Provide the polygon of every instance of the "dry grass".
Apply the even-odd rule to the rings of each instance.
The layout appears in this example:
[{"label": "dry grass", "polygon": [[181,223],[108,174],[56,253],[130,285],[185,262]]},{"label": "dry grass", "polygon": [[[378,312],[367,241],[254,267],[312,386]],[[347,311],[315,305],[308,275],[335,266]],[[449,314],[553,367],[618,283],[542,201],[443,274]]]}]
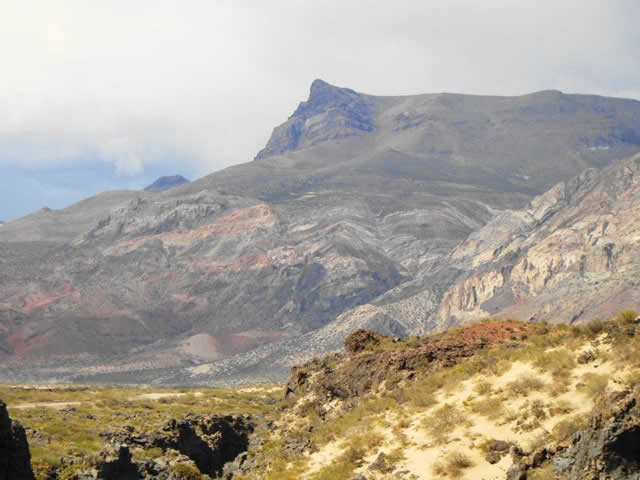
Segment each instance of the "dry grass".
[{"label": "dry grass", "polygon": [[562,441],[567,439],[576,432],[585,428],[587,421],[587,417],[584,415],[576,415],[561,421],[555,425],[552,431],[552,437],[558,441]]},{"label": "dry grass", "polygon": [[565,379],[569,377],[572,371],[576,366],[576,362],[573,354],[563,348],[544,353],[538,358],[534,360],[533,365],[540,371],[549,373],[556,379]]},{"label": "dry grass", "polygon": [[444,477],[452,478],[456,479],[461,477],[464,470],[473,466],[474,464],[470,457],[465,452],[455,452],[448,453],[443,462],[436,462],[432,467],[432,471],[434,475]]},{"label": "dry grass", "polygon": [[495,420],[505,417],[505,402],[501,398],[493,397],[494,398],[481,399],[470,404],[470,408],[472,412],[487,417],[488,419]]},{"label": "dry grass", "polygon": [[430,435],[439,443],[446,443],[449,434],[459,426],[468,424],[465,414],[459,408],[454,405],[448,404],[444,404],[422,420],[422,424]]},{"label": "dry grass", "polygon": [[528,396],[531,392],[536,391],[542,390],[545,386],[545,382],[539,378],[535,376],[531,375],[525,375],[518,379],[514,381],[507,384],[507,390],[514,396]]},{"label": "dry grass", "polygon": [[582,380],[584,385],[582,388],[585,392],[589,396],[593,398],[600,396],[606,392],[609,380],[609,376],[605,374],[597,374],[588,372],[583,375]]}]

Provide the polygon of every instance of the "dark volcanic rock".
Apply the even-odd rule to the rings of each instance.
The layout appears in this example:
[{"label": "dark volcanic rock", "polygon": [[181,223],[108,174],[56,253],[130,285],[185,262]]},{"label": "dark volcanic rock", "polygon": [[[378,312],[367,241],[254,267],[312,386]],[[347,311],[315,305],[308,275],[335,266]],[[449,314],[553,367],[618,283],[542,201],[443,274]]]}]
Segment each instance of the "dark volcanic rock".
[{"label": "dark volcanic rock", "polygon": [[139,470],[137,465],[132,462],[132,456],[128,447],[123,445],[117,445],[103,452],[103,459],[99,464],[98,478],[106,480],[136,480],[143,477]]},{"label": "dark volcanic rock", "polygon": [[161,192],[186,183],[190,183],[190,181],[184,177],[180,175],[174,175],[172,176],[163,176],[154,181],[154,182],[145,188],[144,190],[150,192]]},{"label": "dark volcanic rock", "polygon": [[556,456],[553,462],[554,471],[563,478],[569,480],[594,480],[604,478],[612,480],[640,480],[640,391],[613,393],[607,404],[613,405],[608,410],[592,417],[589,427],[573,436],[574,445],[561,455]]},{"label": "dark volcanic rock", "polygon": [[160,435],[153,439],[152,444],[163,449],[171,448],[176,450],[193,460],[201,472],[215,477],[222,474],[225,463],[233,461],[239,454],[247,450],[249,443],[249,434],[253,431],[253,427],[247,418],[241,417],[210,415],[212,416],[189,416],[181,420],[171,420],[162,428],[167,434]]},{"label": "dark volcanic rock", "polygon": [[31,466],[31,457],[24,429],[19,423],[10,419],[8,413],[5,402],[0,401],[0,480],[34,480],[34,475]]},{"label": "dark volcanic rock", "polygon": [[379,344],[381,336],[375,332],[362,329],[358,329],[347,336],[344,342],[345,346],[345,350],[348,354],[362,351],[368,348]]}]

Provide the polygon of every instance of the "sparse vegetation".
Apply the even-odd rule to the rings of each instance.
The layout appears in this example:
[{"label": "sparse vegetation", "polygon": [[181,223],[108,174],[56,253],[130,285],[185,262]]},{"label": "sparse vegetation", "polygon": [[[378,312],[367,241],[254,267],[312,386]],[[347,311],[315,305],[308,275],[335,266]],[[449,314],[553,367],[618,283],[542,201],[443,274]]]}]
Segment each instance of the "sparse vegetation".
[{"label": "sparse vegetation", "polygon": [[[640,340],[635,335],[635,312],[618,315],[613,322],[598,321],[574,327],[539,324],[512,324],[503,330],[504,341],[487,348],[496,338],[481,332],[475,334],[479,347],[460,358],[449,358],[446,365],[433,360],[439,339],[444,338],[445,352],[461,348],[456,336],[468,335],[463,327],[437,336],[399,341],[382,337],[353,358],[338,354],[316,359],[304,366],[308,389],[283,400],[280,390],[259,393],[217,389],[157,391],[173,395],[153,399],[141,396],[144,391],[98,387],[54,388],[49,391],[0,386],[0,396],[11,404],[47,402],[75,402],[72,409],[61,411],[43,406],[12,411],[14,417],[38,433],[31,439],[34,464],[39,480],[46,478],[48,469],[55,468],[72,478],[77,467],[61,469],[60,457],[73,456],[89,464],[104,444],[97,432],[127,423],[138,432],[151,432],[169,417],[179,417],[191,413],[262,413],[275,426],[259,431],[264,441],[250,451],[250,457],[263,459],[256,474],[267,480],[295,480],[307,474],[310,480],[348,479],[384,450],[388,470],[405,467],[405,452],[421,448],[447,452],[432,468],[433,476],[460,479],[473,464],[466,448],[487,451],[495,441],[483,440],[487,422],[513,434],[501,436],[509,445],[520,444],[519,435],[527,434],[521,444],[529,451],[569,439],[577,431],[586,428],[585,404],[600,408],[607,391],[640,385]],[[138,449],[133,452],[137,460],[151,459],[162,454],[160,449]],[[200,479],[192,464],[183,463],[181,478]],[[530,470],[531,478],[551,478],[547,467]],[[371,367],[378,354],[391,366],[384,369]],[[423,358],[406,349],[414,348],[418,352],[432,352]],[[402,368],[394,370],[396,359],[401,359]],[[255,477],[237,475],[239,480]],[[491,322],[478,324],[492,328]]]},{"label": "sparse vegetation", "polygon": [[444,404],[422,420],[422,423],[432,437],[437,441],[441,443],[445,442],[448,436],[456,427],[461,426],[466,422],[466,418],[463,412],[459,410],[459,408],[454,405],[448,404]]},{"label": "sparse vegetation", "polygon": [[552,431],[553,437],[558,441],[566,440],[567,439],[576,432],[582,429],[586,426],[586,417],[583,415],[576,415],[561,421],[555,425]]},{"label": "sparse vegetation", "polygon": [[598,374],[589,372],[583,375],[584,390],[589,396],[594,397],[602,395],[606,391],[609,380],[609,376],[605,374]]},{"label": "sparse vegetation", "polygon": [[432,470],[435,475],[456,479],[461,477],[464,470],[474,465],[473,462],[469,456],[465,453],[456,451],[457,452],[452,452],[446,456],[443,462],[437,462],[433,465]]},{"label": "sparse vegetation", "polygon": [[534,360],[533,364],[540,372],[548,372],[555,378],[560,378],[565,379],[570,376],[572,371],[577,366],[573,354],[563,348],[550,351],[544,353]]},{"label": "sparse vegetation", "polygon": [[531,392],[536,391],[542,390],[545,386],[545,382],[538,377],[528,374],[508,384],[507,387],[511,394],[517,396],[528,396]]}]

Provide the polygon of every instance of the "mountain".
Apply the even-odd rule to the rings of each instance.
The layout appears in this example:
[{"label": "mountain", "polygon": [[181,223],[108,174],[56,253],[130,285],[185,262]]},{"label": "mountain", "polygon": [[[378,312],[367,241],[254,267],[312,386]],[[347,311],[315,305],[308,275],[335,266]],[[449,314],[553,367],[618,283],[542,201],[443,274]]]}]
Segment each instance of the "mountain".
[{"label": "mountain", "polygon": [[61,210],[43,210],[4,225],[0,233],[0,358],[4,377],[85,381],[201,383],[281,379],[292,363],[310,355],[338,348],[351,329],[363,326],[398,336],[427,332],[467,318],[455,309],[446,310],[450,290],[474,272],[461,243],[483,228],[495,228],[495,219],[526,214],[534,197],[588,169],[606,168],[640,150],[640,101],[546,91],[515,97],[488,97],[445,93],[398,97],[370,96],[315,80],[308,99],[275,132],[255,160],[158,193],[125,191],[105,193]]},{"label": "mountain", "polygon": [[151,184],[144,189],[145,191],[154,192],[161,192],[189,182],[189,180],[184,177],[180,175],[175,175],[171,176],[163,176],[158,178]]}]

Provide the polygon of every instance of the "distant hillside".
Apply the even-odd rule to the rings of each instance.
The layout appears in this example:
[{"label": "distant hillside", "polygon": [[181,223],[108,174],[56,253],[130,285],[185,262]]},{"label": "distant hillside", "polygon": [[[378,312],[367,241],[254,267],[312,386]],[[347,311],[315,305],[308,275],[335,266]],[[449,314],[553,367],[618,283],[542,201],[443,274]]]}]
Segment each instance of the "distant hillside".
[{"label": "distant hillside", "polygon": [[[0,232],[0,379],[28,376],[90,382],[224,383],[283,378],[293,362],[338,348],[349,331],[362,326],[395,336],[421,334],[490,312],[509,312],[509,306],[528,304],[531,308],[518,310],[531,319],[552,318],[560,322],[605,315],[637,299],[639,290],[627,281],[635,270],[636,236],[626,230],[633,227],[638,169],[629,157],[640,150],[640,101],[546,91],[513,97],[480,96],[443,93],[393,97],[372,96],[317,80],[312,83],[308,99],[278,128],[256,159],[161,192],[107,192],[61,210],[41,211],[3,225]],[[509,218],[526,218],[522,228],[543,241],[550,256],[555,250],[553,239],[564,221],[579,230],[580,238],[570,239],[571,229],[562,232],[562,242],[572,242],[571,259],[557,258],[548,266],[523,238],[523,248],[502,256],[487,249],[474,261],[472,247],[460,245],[477,233],[479,245],[494,245],[511,225]],[[529,213],[530,203],[557,198],[547,217]],[[608,227],[589,216],[590,207],[608,218]],[[569,302],[556,302],[554,295],[562,287]],[[541,199],[533,200],[560,182],[566,182]],[[625,235],[616,241],[613,227]],[[581,194],[592,199],[579,203]]]},{"label": "distant hillside", "polygon": [[172,176],[163,176],[159,178],[152,183],[143,190],[153,192],[161,192],[183,184],[190,183],[190,181],[184,177],[180,175],[174,175]]}]

